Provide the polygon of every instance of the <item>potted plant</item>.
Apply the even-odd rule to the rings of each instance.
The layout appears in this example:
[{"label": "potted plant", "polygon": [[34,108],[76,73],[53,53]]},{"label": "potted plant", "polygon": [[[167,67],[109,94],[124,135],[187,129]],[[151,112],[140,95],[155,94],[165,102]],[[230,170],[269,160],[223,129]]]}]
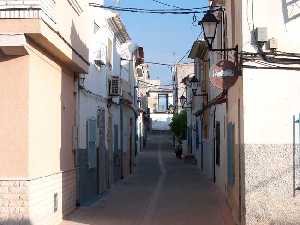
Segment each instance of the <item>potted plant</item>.
[{"label": "potted plant", "polygon": [[181,158],[182,152],[182,141],[185,139],[186,135],[187,119],[187,115],[186,111],[181,111],[180,113],[176,113],[174,114],[170,124],[169,123],[170,128],[176,139],[177,144],[176,145],[175,150],[176,156],[177,158]]}]

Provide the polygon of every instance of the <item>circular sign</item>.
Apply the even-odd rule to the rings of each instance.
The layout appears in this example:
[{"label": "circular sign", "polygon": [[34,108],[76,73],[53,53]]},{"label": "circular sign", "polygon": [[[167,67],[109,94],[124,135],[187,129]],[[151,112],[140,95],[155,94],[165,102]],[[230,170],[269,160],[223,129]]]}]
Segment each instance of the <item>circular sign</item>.
[{"label": "circular sign", "polygon": [[209,77],[210,81],[212,84],[214,86],[222,90],[227,89],[234,85],[238,78],[238,76],[236,73],[236,68],[234,63],[230,61],[226,60],[223,60],[219,62],[211,67]]}]

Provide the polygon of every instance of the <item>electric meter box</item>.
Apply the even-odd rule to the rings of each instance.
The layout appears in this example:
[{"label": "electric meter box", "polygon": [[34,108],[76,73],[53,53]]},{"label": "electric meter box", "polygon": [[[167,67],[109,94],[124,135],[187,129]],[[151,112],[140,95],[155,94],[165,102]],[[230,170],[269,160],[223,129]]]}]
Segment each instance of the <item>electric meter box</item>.
[{"label": "electric meter box", "polygon": [[255,32],[256,34],[256,41],[259,42],[264,43],[268,41],[267,27],[257,27]]}]

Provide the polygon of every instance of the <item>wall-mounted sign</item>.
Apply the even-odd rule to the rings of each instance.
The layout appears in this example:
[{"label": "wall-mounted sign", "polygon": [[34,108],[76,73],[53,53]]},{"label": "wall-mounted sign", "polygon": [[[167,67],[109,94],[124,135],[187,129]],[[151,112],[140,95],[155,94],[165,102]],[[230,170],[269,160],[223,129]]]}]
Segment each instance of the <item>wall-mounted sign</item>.
[{"label": "wall-mounted sign", "polygon": [[210,74],[209,78],[212,85],[220,89],[224,90],[229,88],[234,85],[238,78],[238,74],[236,74],[236,68],[234,63],[230,61],[226,60],[223,60],[212,66],[210,70]]}]

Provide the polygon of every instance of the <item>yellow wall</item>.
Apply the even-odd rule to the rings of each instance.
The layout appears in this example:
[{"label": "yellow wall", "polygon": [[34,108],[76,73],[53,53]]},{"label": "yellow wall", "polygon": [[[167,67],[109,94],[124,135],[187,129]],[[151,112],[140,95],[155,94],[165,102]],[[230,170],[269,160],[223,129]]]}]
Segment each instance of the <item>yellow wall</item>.
[{"label": "yellow wall", "polygon": [[0,87],[0,157],[1,161],[0,166],[0,177],[18,177],[27,175],[27,161],[28,157],[27,150],[27,140],[28,134],[27,130],[28,108],[28,64],[29,56],[25,56],[14,58],[8,58],[0,55],[0,76],[1,78]]}]

